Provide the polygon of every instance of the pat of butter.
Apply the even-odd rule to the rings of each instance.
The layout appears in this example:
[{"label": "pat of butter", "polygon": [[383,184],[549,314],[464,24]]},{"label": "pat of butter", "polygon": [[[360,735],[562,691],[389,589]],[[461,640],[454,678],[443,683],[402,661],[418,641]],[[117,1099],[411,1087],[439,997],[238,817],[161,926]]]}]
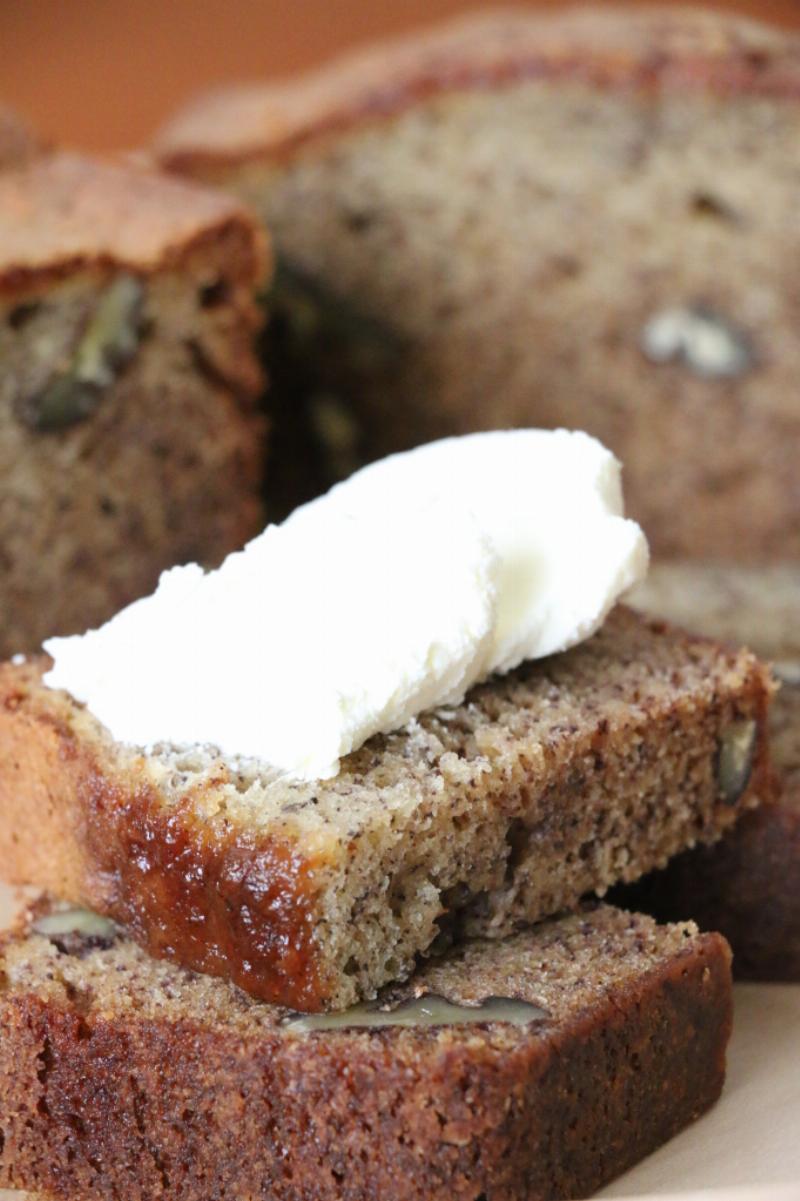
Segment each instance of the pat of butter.
[{"label": "pat of butter", "polygon": [[624,519],[619,463],[600,443],[581,432],[522,430],[453,437],[371,465],[259,536],[212,573],[192,564],[163,573],[156,593],[129,606],[99,630],[45,643],[55,663],[45,683],[72,692],[121,742],[147,747],[157,744],[213,746],[227,756],[258,759],[289,778],[318,779],[336,774],[341,758],[376,733],[400,729],[424,709],[458,703],[472,684],[524,661],[564,650],[593,634],[620,595],[646,573],[648,555],[644,534],[634,522]]}]

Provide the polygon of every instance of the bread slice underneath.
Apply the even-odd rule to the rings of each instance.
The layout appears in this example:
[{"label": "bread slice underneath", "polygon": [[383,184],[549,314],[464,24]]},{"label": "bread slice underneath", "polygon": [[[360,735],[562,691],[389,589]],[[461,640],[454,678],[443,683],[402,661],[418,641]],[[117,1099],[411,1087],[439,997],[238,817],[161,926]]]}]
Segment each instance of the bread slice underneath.
[{"label": "bread slice underneath", "polygon": [[464,935],[504,936],[521,924],[575,907],[581,896],[642,875],[690,844],[713,841],[771,791],[763,727],[771,688],[767,672],[750,653],[723,649],[618,608],[592,640],[475,688],[458,708],[425,713],[407,729],[369,742],[344,760],[338,777],[317,783],[276,782],[259,762],[225,760],[208,748],[142,750],[117,744],[86,709],[42,684],[42,660],[0,667],[0,868],[16,882],[32,883],[121,920],[151,952],[233,980],[256,996],[307,1010],[342,1008],[411,973],[418,955]]},{"label": "bread slice underneath", "polygon": [[654,564],[647,579],[630,594],[631,603],[649,614],[683,623],[706,635],[748,645],[773,661],[782,686],[772,706],[769,725],[773,764],[781,782],[777,802],[745,816],[719,844],[677,856],[666,869],[614,894],[617,901],[673,920],[694,917],[703,928],[722,930],[734,949],[734,974],[743,979],[800,982],[800,623],[800,565],[787,563],[767,567],[679,562]]},{"label": "bread slice underneath", "polygon": [[[550,922],[504,941],[468,943],[380,999],[391,1012],[356,1012],[307,1019],[252,1000],[234,986],[154,960],[117,932],[66,920],[45,934],[11,937],[0,958],[4,984],[0,999],[0,1114],[4,1140],[0,1163],[0,1186],[29,1189],[59,1198],[206,1201],[209,1197],[385,1201],[528,1201],[588,1195],[661,1144],[712,1105],[721,1090],[731,1018],[730,954],[722,937],[687,926],[658,927],[649,919],[602,907]],[[433,1025],[358,1026],[359,1022],[401,1018],[418,1022],[422,1008],[434,1009]],[[440,1025],[442,1000],[459,1007]]]}]

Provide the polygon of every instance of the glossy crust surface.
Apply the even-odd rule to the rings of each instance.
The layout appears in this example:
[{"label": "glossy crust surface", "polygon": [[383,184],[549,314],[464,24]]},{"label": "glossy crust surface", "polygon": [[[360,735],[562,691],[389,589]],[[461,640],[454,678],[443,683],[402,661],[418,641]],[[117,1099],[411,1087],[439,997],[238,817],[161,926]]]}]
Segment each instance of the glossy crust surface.
[{"label": "glossy crust surface", "polygon": [[731,1020],[730,954],[723,939],[688,928],[658,928],[645,919],[606,908],[553,922],[501,944],[472,944],[414,979],[414,993],[437,992],[463,1005],[487,995],[510,994],[544,1008],[547,1015],[521,1027],[496,1022],[415,1029],[343,1030],[293,1033],[274,1008],[252,1003],[233,987],[151,960],[130,942],[61,946],[38,936],[14,938],[5,948],[0,1013],[0,1122],[4,1137],[0,1184],[61,1198],[199,1201],[221,1196],[279,1201],[367,1201],[376,1197],[409,1201],[533,1201],[589,1195],[699,1117],[720,1095]]}]

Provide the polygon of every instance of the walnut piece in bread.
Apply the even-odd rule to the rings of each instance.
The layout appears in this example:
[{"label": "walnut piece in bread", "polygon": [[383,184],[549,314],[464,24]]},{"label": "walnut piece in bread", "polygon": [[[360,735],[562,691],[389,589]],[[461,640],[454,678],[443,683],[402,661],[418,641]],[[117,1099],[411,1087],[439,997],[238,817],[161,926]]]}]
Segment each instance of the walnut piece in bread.
[{"label": "walnut piece in bread", "polygon": [[457,708],[425,712],[405,730],[374,738],[342,760],[338,776],[317,782],[278,780],[269,765],[253,760],[227,760],[207,747],[138,749],[116,743],[88,710],[42,683],[43,660],[0,666],[0,863],[14,881],[32,883],[119,920],[150,952],[232,980],[255,996],[307,1011],[344,1008],[389,982],[409,977],[419,956],[464,935],[503,937],[521,924],[574,908],[582,896],[638,877],[688,846],[720,838],[742,812],[772,795],[764,728],[772,684],[755,657],[681,634],[618,607],[595,636],[570,651],[528,664],[471,690]]}]

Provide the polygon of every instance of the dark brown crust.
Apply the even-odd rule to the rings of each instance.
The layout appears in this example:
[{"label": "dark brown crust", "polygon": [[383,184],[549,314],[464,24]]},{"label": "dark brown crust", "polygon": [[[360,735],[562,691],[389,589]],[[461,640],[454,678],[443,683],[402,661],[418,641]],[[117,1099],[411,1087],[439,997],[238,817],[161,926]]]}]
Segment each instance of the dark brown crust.
[{"label": "dark brown crust", "polygon": [[77,738],[68,725],[30,707],[19,675],[16,686],[0,686],[0,759],[3,765],[1,793],[5,801],[23,789],[37,812],[36,829],[18,829],[0,838],[9,873],[25,875],[61,897],[80,898],[125,924],[133,936],[154,954],[177,959],[195,969],[226,977],[263,999],[282,1000],[298,1008],[318,1008],[326,993],[315,960],[308,879],[317,864],[290,846],[262,836],[257,842],[232,829],[225,838],[191,817],[188,807],[169,810],[147,780],[99,762],[91,747]]},{"label": "dark brown crust", "polygon": [[157,140],[156,153],[169,169],[209,179],[253,158],[286,158],[310,140],[340,132],[356,124],[387,118],[432,96],[449,91],[506,84],[533,78],[570,78],[604,88],[707,89],[722,95],[742,94],[800,98],[800,40],[747,20],[689,8],[641,10],[598,8],[558,14],[533,14],[524,10],[471,15],[413,35],[377,44],[287,83],[234,88],[203,97],[175,117]]},{"label": "dark brown crust", "polygon": [[637,1162],[709,1108],[721,1091],[731,1019],[730,955],[719,935],[695,936],[685,950],[622,989],[598,990],[595,1001],[569,1020],[547,1022],[501,1039],[490,1025],[442,1039],[435,1031],[330,1032],[292,1041],[268,1029],[257,1037],[199,1023],[138,1020],[135,1012],[87,1019],[78,996],[67,1008],[31,993],[7,991],[0,1000],[0,1108],[4,1137],[0,1185],[90,1201],[147,1201],[167,1193],[178,1201],[200,1201],[221,1196],[286,1201],[394,1201],[474,1201],[480,1194],[494,1201],[532,1201],[588,1195]]},{"label": "dark brown crust", "polygon": [[[189,804],[170,807],[137,767],[114,756],[114,743],[107,752],[74,733],[68,705],[58,705],[59,694],[41,687],[42,660],[19,666],[0,666],[0,861],[11,881],[36,884],[54,894],[87,905],[122,922],[149,951],[199,970],[231,979],[255,997],[305,1010],[328,1008],[337,982],[328,978],[314,935],[320,902],[313,883],[327,864],[323,848],[310,857],[300,845],[201,820]],[[760,669],[750,677],[742,701],[757,720],[758,734],[748,785],[732,805],[721,802],[714,820],[726,828],[737,812],[773,795],[765,727],[770,688]],[[665,629],[664,623],[652,622],[654,631]],[[564,802],[557,780],[554,793]]]},{"label": "dark brown crust", "polygon": [[[313,937],[315,909],[310,880],[318,863],[295,846],[266,835],[253,840],[231,831],[225,839],[214,836],[191,816],[188,806],[165,813],[158,795],[143,788],[132,793],[125,784],[112,784],[97,764],[81,783],[81,806],[85,845],[95,879],[108,889],[105,908],[156,956],[176,959],[206,973],[229,978],[249,993],[270,999],[287,999],[299,1009],[318,1009],[328,993],[319,973]],[[93,883],[86,884],[86,895],[96,895]]]},{"label": "dark brown crust", "polygon": [[0,175],[0,293],[10,293],[87,268],[101,270],[122,266],[145,275],[179,265],[202,244],[238,230],[249,252],[240,256],[240,269],[248,273],[247,283],[254,288],[264,280],[268,266],[266,236],[245,207],[231,197],[177,181],[125,162],[103,162],[64,152],[40,157],[31,163]]}]

